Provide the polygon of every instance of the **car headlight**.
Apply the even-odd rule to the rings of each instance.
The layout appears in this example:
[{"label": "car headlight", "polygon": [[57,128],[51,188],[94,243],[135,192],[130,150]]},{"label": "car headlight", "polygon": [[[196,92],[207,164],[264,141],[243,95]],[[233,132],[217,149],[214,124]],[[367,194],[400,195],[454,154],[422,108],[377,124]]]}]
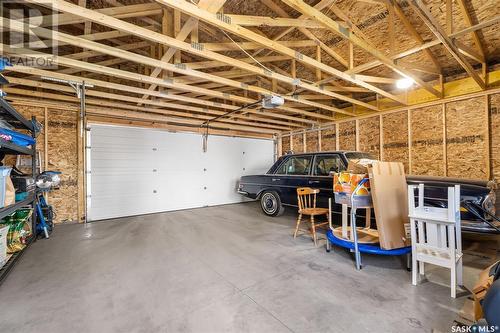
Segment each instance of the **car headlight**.
[{"label": "car headlight", "polygon": [[[491,191],[490,191],[483,201],[482,206],[484,210],[488,212],[494,216],[496,216],[496,196],[495,192]],[[491,219],[491,216],[486,216],[486,218]]]}]

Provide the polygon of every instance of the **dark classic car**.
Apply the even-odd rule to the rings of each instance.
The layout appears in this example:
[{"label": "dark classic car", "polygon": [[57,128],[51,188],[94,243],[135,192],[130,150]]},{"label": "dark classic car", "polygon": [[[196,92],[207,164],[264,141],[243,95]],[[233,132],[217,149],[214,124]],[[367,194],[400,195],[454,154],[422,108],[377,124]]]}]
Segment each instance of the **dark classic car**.
[{"label": "dark classic car", "polygon": [[[283,213],[285,206],[297,206],[297,199],[296,188],[301,187],[309,187],[321,189],[318,195],[318,207],[328,207],[328,198],[333,197],[333,180],[332,173],[345,170],[350,160],[354,160],[362,158],[376,159],[368,153],[349,151],[334,151],[332,152],[325,152],[283,155],[278,159],[265,175],[242,176],[238,188],[239,193],[251,199],[259,199],[264,213],[270,216],[277,216]],[[496,203],[496,194],[499,194],[494,182],[477,180],[455,179],[444,177],[416,176],[407,176],[407,183],[416,185],[421,183],[425,184],[425,204],[440,207],[446,207],[447,186],[461,185],[461,208],[462,230],[466,232],[491,233],[500,233],[500,222],[496,213],[500,208],[500,201]],[[340,205],[335,204],[333,210],[336,215],[340,214]]]}]

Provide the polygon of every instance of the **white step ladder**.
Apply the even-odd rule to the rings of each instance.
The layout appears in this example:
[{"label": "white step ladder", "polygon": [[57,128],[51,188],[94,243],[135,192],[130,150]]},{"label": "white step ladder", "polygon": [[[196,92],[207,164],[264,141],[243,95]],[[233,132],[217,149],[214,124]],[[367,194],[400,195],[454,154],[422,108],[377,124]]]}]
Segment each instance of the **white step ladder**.
[{"label": "white step ladder", "polygon": [[[409,214],[411,229],[412,251],[412,284],[417,286],[418,274],[424,275],[424,264],[428,263],[450,269],[451,277],[451,297],[456,298],[456,285],[462,285],[462,254],[461,231],[460,208],[460,186],[450,187],[448,189],[447,208],[443,208],[424,206],[424,184],[418,186],[414,185],[408,185]],[[416,207],[415,199],[415,191],[418,187],[418,203]]]}]

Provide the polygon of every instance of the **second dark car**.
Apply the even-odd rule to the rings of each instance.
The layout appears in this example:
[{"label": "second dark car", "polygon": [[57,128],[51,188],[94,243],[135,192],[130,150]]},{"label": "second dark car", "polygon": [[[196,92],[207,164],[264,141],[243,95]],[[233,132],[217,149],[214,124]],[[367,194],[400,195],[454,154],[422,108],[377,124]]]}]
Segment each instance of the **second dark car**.
[{"label": "second dark car", "polygon": [[[333,180],[332,173],[345,170],[350,160],[355,160],[363,158],[376,159],[368,153],[349,151],[336,151],[332,152],[325,152],[284,155],[278,159],[266,174],[241,177],[238,189],[239,193],[253,199],[259,199],[262,210],[266,215],[275,216],[282,214],[286,206],[297,206],[297,197],[296,188],[301,187],[319,188],[318,207],[328,207],[328,198],[333,198]],[[497,208],[495,186],[493,182],[478,180],[455,179],[444,177],[416,176],[407,176],[407,184],[424,184],[426,188],[425,197],[426,204],[438,207],[446,207],[447,188],[457,184],[461,186],[461,192],[462,230],[468,232],[497,233],[500,226],[496,214]],[[334,212],[339,213],[341,208],[335,204]]]}]

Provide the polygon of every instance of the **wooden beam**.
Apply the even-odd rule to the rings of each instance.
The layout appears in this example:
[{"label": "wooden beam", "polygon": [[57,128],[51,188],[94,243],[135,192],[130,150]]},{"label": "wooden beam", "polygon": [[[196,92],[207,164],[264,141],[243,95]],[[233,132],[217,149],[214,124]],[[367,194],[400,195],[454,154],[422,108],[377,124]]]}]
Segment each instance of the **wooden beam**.
[{"label": "wooden beam", "polygon": [[[423,39],[412,23],[408,20],[399,4],[395,1],[392,1],[392,6],[395,12],[404,25],[406,30],[409,32],[418,43],[420,45],[425,44]],[[441,66],[438,60],[429,49],[422,50],[429,59],[430,59],[437,71],[437,72],[441,72]]]},{"label": "wooden beam", "polygon": [[269,17],[263,16],[241,15],[226,15],[231,19],[231,23],[243,26],[271,27],[299,27],[319,29],[324,29],[324,26],[312,20],[297,19],[284,17]]},{"label": "wooden beam", "polygon": [[[182,11],[190,15],[241,37],[261,44],[265,47],[279,53],[293,57],[302,63],[308,66],[321,69],[322,71],[338,77],[344,80],[364,87],[403,104],[405,102],[400,98],[379,88],[361,81],[353,79],[352,77],[340,71],[325,64],[319,62],[314,59],[282,45],[242,27],[224,21],[215,15],[201,9],[192,4],[182,0],[154,0],[160,3]],[[317,87],[305,83],[301,83],[301,87],[310,90],[317,90]],[[360,105],[359,101],[349,98],[349,102]],[[346,96],[337,96],[338,99],[348,101]],[[288,78],[283,82],[293,84]]]},{"label": "wooden beam", "polygon": [[[464,17],[464,18],[468,28],[474,25],[470,14],[466,6],[466,4],[464,0],[457,0],[458,3],[461,11]],[[485,56],[485,49],[481,41],[478,31],[474,31],[473,30],[472,35],[476,48],[480,55],[484,58]]]},{"label": "wooden beam", "polygon": [[457,47],[453,42],[446,34],[437,21],[432,15],[425,5],[421,0],[411,0],[408,2],[412,8],[427,26],[433,33],[441,42],[448,51],[483,90],[487,88],[484,80],[475,71],[464,56],[460,52]]},{"label": "wooden beam", "polygon": [[[349,66],[347,62],[340,54],[324,43],[311,32],[307,29],[303,27],[299,27],[299,31],[307,37],[315,42],[327,53],[334,59],[345,67]],[[274,12],[280,16],[286,18],[290,18],[287,12],[271,0],[260,0],[261,2]],[[320,9],[327,5],[330,5],[330,0],[326,1],[322,0],[314,7]],[[302,16],[297,19],[301,20],[305,20],[305,16]],[[281,35],[276,36],[273,40],[278,40]]]},{"label": "wooden beam", "polygon": [[[159,109],[148,109],[158,114],[159,115],[152,115],[149,113],[133,111],[118,111],[123,115],[132,113],[141,119],[146,119],[151,120],[153,116],[157,121],[161,121],[170,123],[189,124],[201,126],[207,118],[201,119],[202,120],[172,116],[172,112]],[[8,88],[5,90],[12,94],[13,94],[44,98],[65,101],[79,101],[75,96],[71,96],[37,91],[19,89],[17,88]],[[238,125],[218,121],[210,123],[215,127],[252,132],[273,134],[279,132],[278,130],[263,128],[252,124],[252,126]],[[105,101],[90,98],[86,101],[88,104],[106,107],[102,112],[103,115],[116,115]],[[71,87],[59,85],[54,85],[60,87],[61,90],[66,90],[70,92]],[[89,90],[88,93],[96,94],[96,91]],[[123,103],[116,107],[127,107]],[[134,105],[128,105],[133,108],[137,107]],[[42,85],[47,86],[47,83],[42,83]],[[56,87],[52,87],[53,89],[57,89]]]},{"label": "wooden beam", "polygon": [[[38,76],[53,77],[62,80],[76,82],[80,82],[84,81],[97,87],[112,89],[129,93],[142,94],[147,89],[93,79],[57,73],[36,68],[21,66],[14,66],[7,69],[10,71]],[[154,91],[156,92],[152,92],[153,96],[166,100],[175,100],[199,105],[203,106],[203,112],[207,113],[211,113],[214,108],[220,108],[228,110],[234,110],[238,108],[238,106],[220,103],[206,101],[181,95],[177,95],[164,92]],[[274,117],[291,121],[296,121],[299,123],[309,123],[314,124],[315,122],[307,120],[301,118],[297,118],[281,114],[268,113],[264,113],[254,110],[247,110],[247,112],[257,115],[260,117]],[[294,123],[283,122],[273,119],[262,119],[265,121],[287,126],[295,126]],[[194,111],[199,109],[190,108],[183,105],[182,108],[188,111]],[[219,115],[218,111],[213,115]]]},{"label": "wooden beam", "polygon": [[[198,27],[198,20],[192,17],[187,20],[184,25],[176,35],[175,33],[175,38],[180,41],[184,41],[187,37],[194,29]],[[210,12],[217,12],[224,4],[227,0],[199,0],[198,6],[207,10]],[[167,63],[177,51],[177,49],[171,46],[163,55],[160,60]],[[152,72],[150,76],[156,78],[160,74],[161,70],[160,68],[155,68]],[[150,85],[147,89],[151,91],[156,89],[157,85]],[[143,99],[148,98],[147,94],[143,95]],[[196,43],[191,45],[197,45]]]},{"label": "wooden beam", "polygon": [[[214,60],[222,61],[239,68],[265,76],[275,78],[279,81],[294,85],[299,85],[305,89],[322,94],[329,95],[335,98],[360,105],[373,110],[377,110],[374,106],[364,102],[329,91],[323,90],[313,85],[302,82],[297,82],[292,78],[265,70],[259,67],[237,61],[229,57],[213,52],[201,50],[197,47],[155,32],[145,31],[141,28],[135,25],[100,14],[96,16],[93,11],[79,7],[61,0],[52,0],[51,4],[59,10],[84,17],[104,25],[116,28],[120,30],[126,30],[144,38],[160,43],[174,46],[185,51],[207,58]],[[222,82],[219,78],[206,73],[199,72],[186,68],[171,65],[160,60],[155,60],[134,54],[132,61],[146,63],[152,66],[158,67],[187,75],[202,77],[210,77],[213,82]],[[111,47],[104,45],[87,41],[83,41],[72,36],[68,38],[61,33],[48,31],[52,37],[58,36],[70,43],[91,43],[93,48],[115,56],[124,58],[128,56],[126,51],[117,50]],[[269,91],[250,86],[241,85],[239,82],[225,79],[225,84],[232,86],[239,86],[243,89],[269,94]],[[350,76],[323,64],[318,64],[330,72],[334,71],[345,77],[348,81],[355,81]],[[294,50],[288,48],[284,48],[289,55],[293,56],[297,56]],[[41,0],[26,0],[26,1],[43,5],[47,4]],[[36,30],[38,34],[42,34],[43,29],[32,26],[32,30]],[[310,104],[311,102],[299,98],[294,101],[299,101],[305,104]],[[384,96],[399,99],[391,94],[383,92]],[[309,113],[312,116],[319,118],[325,117],[319,114]],[[309,59],[316,62],[314,59],[300,55],[299,57],[309,61]],[[374,87],[364,82],[362,84],[367,87]],[[337,108],[338,112],[350,114]],[[291,97],[284,96],[285,99],[291,100]],[[211,15],[205,11],[201,11],[206,15]],[[370,88],[373,90],[382,90],[378,88]],[[257,36],[262,37],[250,31],[247,31]],[[281,109],[285,110],[288,108],[282,107]],[[194,6],[198,11],[198,7]]]},{"label": "wooden beam", "polygon": [[[201,46],[206,50],[219,52],[222,51],[233,51],[250,50],[261,49],[263,48],[262,44],[254,42],[235,42],[237,43],[230,42],[225,43],[202,43]],[[290,41],[282,41],[278,43],[281,45],[287,47],[300,48],[304,48],[315,47],[319,44],[312,40],[294,40]]]},{"label": "wooden beam", "polygon": [[[152,3],[147,3],[145,4],[139,4],[116,7],[105,8],[99,9],[95,9],[96,14],[101,14],[113,17],[118,19],[147,16],[160,15],[162,9],[158,4]],[[57,14],[41,17],[31,17],[30,20],[38,22],[42,22],[41,27],[46,27],[55,23],[60,26],[63,25],[69,25],[81,23],[84,23],[86,20],[71,14]]]},{"label": "wooden beam", "polygon": [[[267,95],[273,94],[271,91],[257,87],[244,85],[239,82],[210,74],[196,71],[167,63],[161,61],[122,50],[106,45],[84,40],[59,32],[31,26],[29,34],[36,34],[46,38],[50,36],[55,39],[62,40],[75,46],[86,47],[90,49],[121,58],[128,59],[132,61],[186,75],[207,79],[234,87],[246,89]],[[327,110],[347,114],[351,113],[334,107],[321,105],[317,103],[300,98],[296,98],[288,96],[284,96],[285,99],[299,102]],[[299,114],[305,115],[319,119],[332,120],[327,116],[317,113],[294,109],[283,106],[280,109]],[[242,98],[239,96],[219,93],[205,89],[205,94],[226,99],[231,99],[242,102]],[[9,28],[18,31],[22,31],[24,25],[20,22],[5,19],[0,22],[1,26],[9,25]],[[68,63],[72,63],[74,67],[88,67],[92,64],[83,63],[61,57],[57,57],[55,61]],[[166,86],[174,86],[179,89],[185,88],[189,91],[194,87],[180,84],[176,79],[170,79]],[[96,72],[106,71],[109,75],[111,70],[122,75],[130,76],[130,74],[119,70],[108,68],[93,67]],[[279,78],[287,83],[293,84],[293,79],[275,73],[267,76]],[[4,46],[4,50],[13,53],[25,52],[28,50],[16,49],[12,49],[8,46]],[[164,80],[150,77],[153,83],[158,82],[164,87],[166,83]],[[243,103],[251,103],[255,102],[253,99],[244,99]],[[343,96],[332,92],[324,92],[328,94]],[[321,93],[321,89],[315,87],[313,88]],[[81,12],[85,10],[77,6]],[[164,39],[169,37],[161,35]],[[262,73],[261,69],[255,71]],[[244,64],[246,66],[255,67],[250,65]],[[235,62],[233,58],[232,63]]]},{"label": "wooden beam", "polygon": [[435,89],[431,85],[410,73],[406,70],[397,65],[388,57],[378,50],[364,39],[358,36],[358,34],[350,32],[333,20],[316,9],[310,6],[301,0],[281,0],[291,7],[310,17],[311,17],[320,22],[344,39],[363,49],[381,61],[382,63],[401,75],[410,77],[420,86],[438,97],[442,97],[441,92]]},{"label": "wooden beam", "polygon": [[[448,37],[453,40],[456,38],[460,37],[474,31],[480,30],[500,22],[500,15],[486,21],[484,21],[473,26],[451,34]],[[393,60],[395,60],[409,56],[434,46],[442,44],[440,40],[436,38],[436,40],[431,41],[399,53],[390,57]],[[382,64],[382,62],[378,60],[376,60],[357,66],[351,70],[347,70],[346,73],[350,74],[355,73],[359,73],[376,67]]]}]

